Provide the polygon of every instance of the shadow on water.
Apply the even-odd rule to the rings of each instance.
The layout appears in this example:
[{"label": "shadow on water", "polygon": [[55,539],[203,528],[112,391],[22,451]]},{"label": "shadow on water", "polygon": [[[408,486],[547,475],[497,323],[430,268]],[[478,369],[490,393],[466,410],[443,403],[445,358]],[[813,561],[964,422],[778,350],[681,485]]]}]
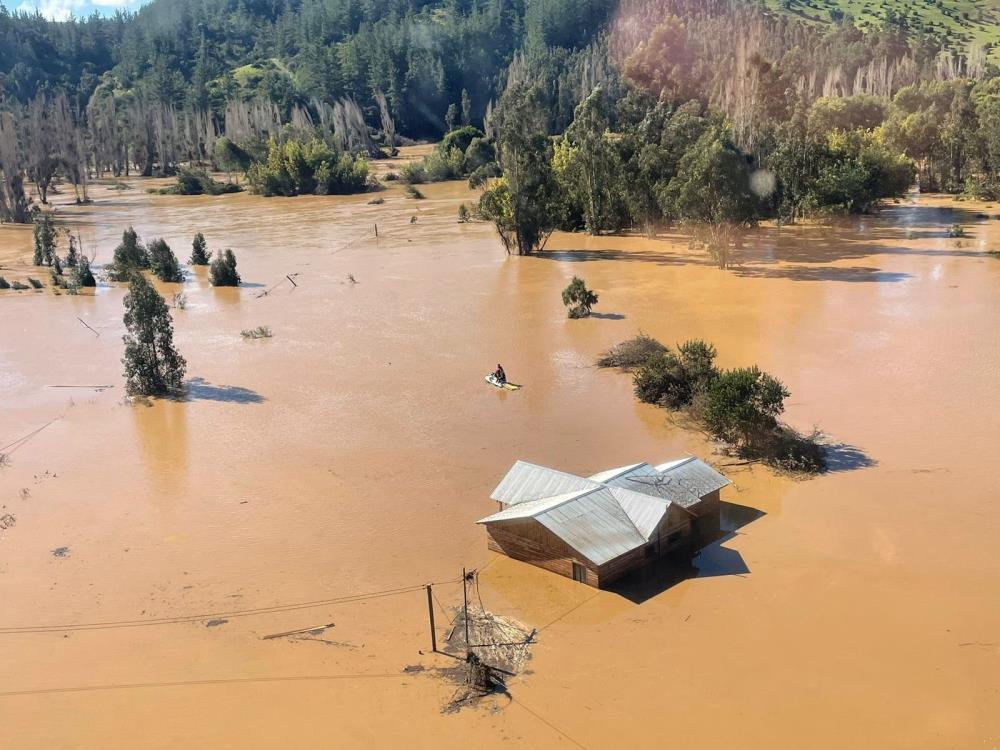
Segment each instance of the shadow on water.
[{"label": "shadow on water", "polygon": [[185,395],[179,400],[190,401],[210,401],[230,403],[251,404],[263,403],[266,399],[255,391],[243,387],[211,384],[201,378],[193,378],[186,382]]},{"label": "shadow on water", "polygon": [[861,449],[855,446],[844,443],[833,443],[824,445],[827,468],[827,473],[839,473],[874,467],[878,465],[878,461],[870,457]]},{"label": "shadow on water", "polygon": [[755,508],[722,501],[720,505],[720,528],[713,534],[702,540],[701,546],[690,560],[663,558],[641,568],[612,585],[608,590],[636,604],[640,604],[664,592],[680,582],[690,579],[750,574],[750,570],[739,552],[722,545],[735,537],[739,529],[764,516],[764,512]]},{"label": "shadow on water", "polygon": [[735,274],[742,277],[785,279],[797,281],[873,282],[877,283],[898,282],[911,278],[911,274],[899,272],[886,272],[870,267],[810,267],[806,266],[782,267],[743,266],[732,269]]},{"label": "shadow on water", "polygon": [[597,319],[606,320],[624,320],[626,316],[622,314],[616,313],[602,313],[592,312],[590,317]]}]

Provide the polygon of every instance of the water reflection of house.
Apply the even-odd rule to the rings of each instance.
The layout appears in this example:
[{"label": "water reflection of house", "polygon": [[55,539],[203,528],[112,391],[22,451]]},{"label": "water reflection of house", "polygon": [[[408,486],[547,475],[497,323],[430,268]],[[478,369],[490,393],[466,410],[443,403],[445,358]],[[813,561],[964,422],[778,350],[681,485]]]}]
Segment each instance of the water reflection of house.
[{"label": "water reflection of house", "polygon": [[495,551],[601,589],[640,566],[666,555],[688,555],[698,546],[699,540],[712,538],[719,530],[719,493],[732,482],[694,456],[654,466],[643,463],[608,470],[585,478],[518,460],[491,495],[502,510],[477,522],[486,526],[489,548]]}]

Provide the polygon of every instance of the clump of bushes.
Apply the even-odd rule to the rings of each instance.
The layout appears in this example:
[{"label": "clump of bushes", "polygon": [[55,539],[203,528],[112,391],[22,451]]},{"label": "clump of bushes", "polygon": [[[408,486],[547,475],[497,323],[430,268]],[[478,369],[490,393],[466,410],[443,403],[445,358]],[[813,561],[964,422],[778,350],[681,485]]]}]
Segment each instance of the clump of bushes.
[{"label": "clump of bushes", "polygon": [[204,170],[181,168],[176,175],[176,185],[154,191],[164,195],[217,195],[242,192],[242,186],[229,182],[224,183],[216,180]]},{"label": "clump of bushes", "polygon": [[271,338],[273,335],[272,330],[266,326],[260,326],[253,329],[245,329],[241,331],[241,337],[248,339],[252,339]]},{"label": "clump of bushes", "polygon": [[615,345],[597,360],[598,367],[607,368],[618,368],[628,371],[640,366],[653,357],[668,351],[667,347],[652,337],[640,332],[636,337]]},{"label": "clump of bushes", "polygon": [[966,238],[966,231],[963,225],[957,224],[953,224],[950,228],[948,232],[948,238]]},{"label": "clump of bushes", "polygon": [[404,181],[411,184],[462,179],[496,161],[496,154],[494,146],[485,136],[483,132],[472,126],[464,126],[447,133],[433,151],[420,160],[408,163],[401,170],[401,176]]},{"label": "clump of bushes", "polygon": [[247,174],[254,192],[266,196],[326,195],[359,193],[368,190],[368,164],[363,158],[355,157],[335,149],[318,138],[307,141],[291,139],[281,143],[274,138],[269,142],[266,162],[252,164]]},{"label": "clump of bushes", "polygon": [[702,340],[691,340],[679,345],[675,352],[649,336],[641,335],[616,345],[597,361],[600,367],[617,367],[632,372],[635,394],[641,401],[676,411],[683,411],[701,425],[713,437],[726,443],[736,455],[751,460],[758,460],[784,470],[817,474],[826,468],[825,451],[816,434],[804,436],[779,421],[789,392],[779,380],[756,367],[719,370],[715,364],[717,352],[714,346]]},{"label": "clump of bushes", "polygon": [[425,195],[416,187],[412,184],[407,184],[405,187],[405,193],[409,198],[416,199],[424,199]]},{"label": "clump of bushes", "polygon": [[459,205],[457,215],[457,219],[458,223],[467,223],[471,220],[470,213],[466,205],[463,203]]},{"label": "clump of bushes", "polygon": [[42,282],[34,278],[28,277],[28,281],[32,288],[37,289],[42,289],[44,285]]},{"label": "clump of bushes", "polygon": [[231,249],[227,249],[223,251],[211,262],[209,278],[210,282],[213,286],[239,286],[241,279],[237,269],[237,261],[235,255]]},{"label": "clump of bushes", "polygon": [[0,290],[4,290],[12,288],[10,284],[4,277],[0,276]]},{"label": "clump of bushes", "polygon": [[185,279],[179,263],[173,252],[164,239],[159,238],[152,241],[148,248],[150,259],[150,267],[152,271],[161,281],[179,283]]},{"label": "clump of bushes", "polygon": [[26,290],[30,288],[29,286],[19,281],[16,280],[11,283],[11,289],[18,291]]},{"label": "clump of bushes", "polygon": [[568,308],[568,318],[577,319],[590,316],[593,306],[598,303],[598,295],[586,287],[585,283],[581,278],[574,276],[571,282],[562,292],[562,301]]}]

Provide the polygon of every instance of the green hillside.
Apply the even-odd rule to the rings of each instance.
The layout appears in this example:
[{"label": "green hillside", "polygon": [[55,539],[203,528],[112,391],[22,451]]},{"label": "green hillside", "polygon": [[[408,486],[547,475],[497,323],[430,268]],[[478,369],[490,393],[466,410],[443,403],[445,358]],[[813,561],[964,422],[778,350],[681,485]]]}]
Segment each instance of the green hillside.
[{"label": "green hillside", "polygon": [[765,0],[770,7],[810,21],[828,23],[849,15],[860,28],[872,28],[888,23],[899,24],[934,37],[946,48],[964,53],[973,45],[984,45],[993,61],[1000,61],[1000,0]]}]

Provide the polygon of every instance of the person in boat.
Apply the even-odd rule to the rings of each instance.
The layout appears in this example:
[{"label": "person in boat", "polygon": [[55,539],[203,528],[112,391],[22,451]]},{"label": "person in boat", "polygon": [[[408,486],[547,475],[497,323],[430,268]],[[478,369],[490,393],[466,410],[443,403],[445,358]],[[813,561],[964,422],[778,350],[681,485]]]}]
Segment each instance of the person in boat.
[{"label": "person in boat", "polygon": [[497,370],[493,374],[495,379],[500,386],[506,384],[506,375],[504,369],[498,362],[497,366]]}]

